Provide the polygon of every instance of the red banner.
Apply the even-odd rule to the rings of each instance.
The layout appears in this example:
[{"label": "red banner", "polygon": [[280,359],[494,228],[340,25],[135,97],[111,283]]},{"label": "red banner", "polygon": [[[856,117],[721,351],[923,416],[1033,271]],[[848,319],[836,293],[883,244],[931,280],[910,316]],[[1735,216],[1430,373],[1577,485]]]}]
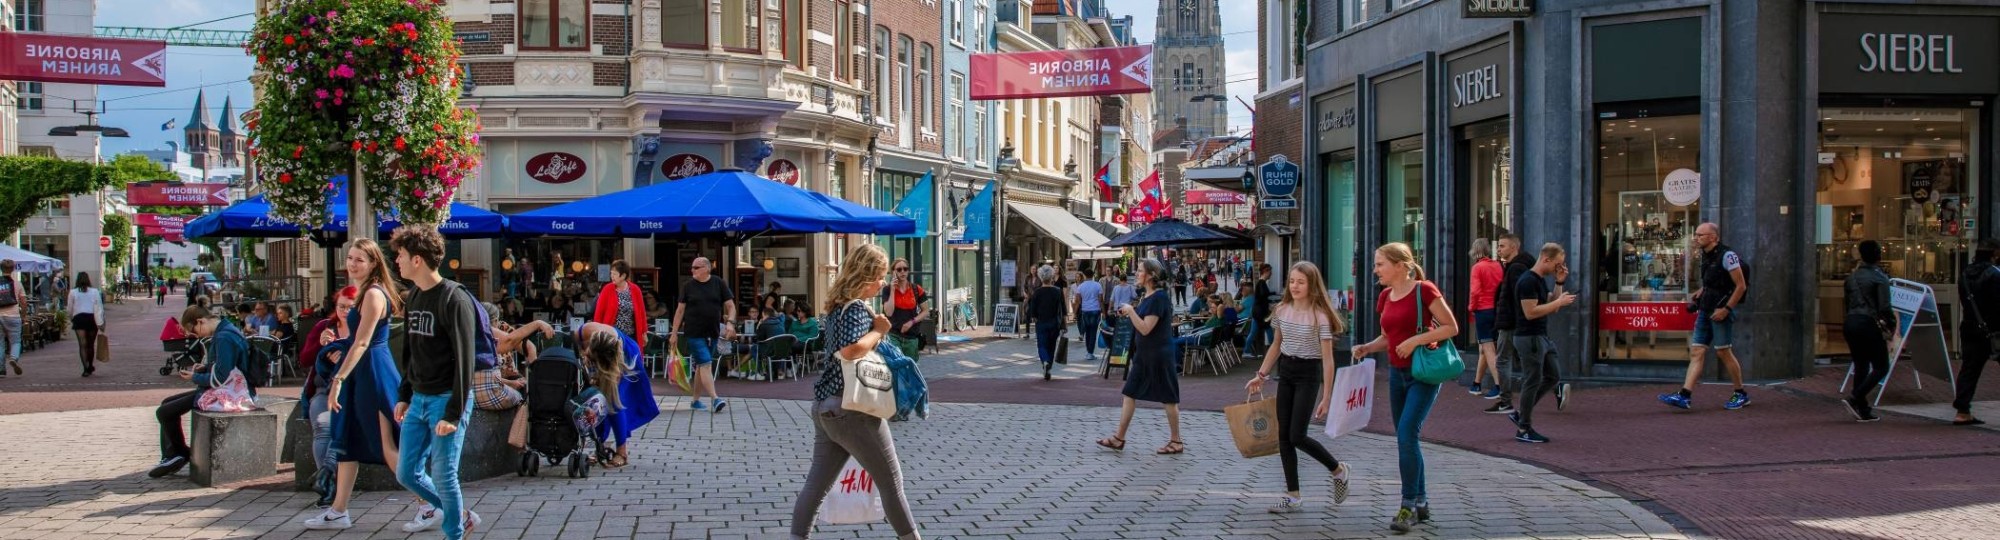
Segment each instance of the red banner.
[{"label": "red banner", "polygon": [[187,223],[199,216],[188,215],[165,215],[153,213],[140,213],[135,216],[135,224],[144,227],[152,227],[170,229],[184,229]]},{"label": "red banner", "polygon": [[0,32],[0,51],[9,51],[0,56],[0,80],[5,80],[157,87],[167,86],[164,78],[166,42],[162,41],[108,38],[28,32]]},{"label": "red banner", "polygon": [[1598,330],[1605,331],[1693,331],[1697,314],[1687,313],[1684,302],[1607,302],[1599,305]]},{"label": "red banner", "polygon": [[127,190],[128,204],[136,206],[225,206],[229,204],[227,183],[145,182],[129,184]]},{"label": "red banner", "polygon": [[1131,94],[1151,92],[1152,45],[1123,47],[1008,53],[975,54],[970,56],[971,99],[978,100]]},{"label": "red banner", "polygon": [[1185,202],[1190,205],[1203,204],[1247,204],[1247,194],[1223,190],[1187,190],[1184,195]]}]

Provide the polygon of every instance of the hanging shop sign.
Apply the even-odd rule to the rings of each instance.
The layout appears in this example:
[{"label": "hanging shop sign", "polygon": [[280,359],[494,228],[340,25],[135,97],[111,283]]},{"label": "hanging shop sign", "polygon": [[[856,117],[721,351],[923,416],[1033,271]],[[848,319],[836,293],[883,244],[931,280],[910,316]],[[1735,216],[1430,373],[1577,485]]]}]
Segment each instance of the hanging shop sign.
[{"label": "hanging shop sign", "polygon": [[1461,8],[1461,17],[1466,18],[1519,18],[1532,17],[1536,11],[1536,0],[1460,0]]},{"label": "hanging shop sign", "polygon": [[800,171],[794,162],[784,159],[773,160],[767,167],[766,178],[788,185],[798,186]]},{"label": "hanging shop sign", "polygon": [[166,42],[160,41],[52,34],[37,32],[0,32],[0,68],[0,80],[154,87],[167,86],[164,78]]},{"label": "hanging shop sign", "polygon": [[1693,331],[1696,321],[1697,314],[1688,312],[1684,303],[1676,302],[1605,302],[1599,304],[1598,329],[1602,331]]},{"label": "hanging shop sign", "polygon": [[1152,45],[1135,46],[1007,53],[975,54],[970,56],[971,100],[983,100],[1151,93]]},{"label": "hanging shop sign", "polygon": [[695,154],[683,153],[671,156],[665,159],[662,164],[663,175],[669,180],[677,180],[712,172],[716,170],[712,162],[708,158]]},{"label": "hanging shop sign", "polygon": [[532,157],[525,163],[525,172],[531,178],[540,182],[550,184],[565,184],[578,180],[585,176],[587,169],[585,162],[581,157],[564,152],[547,152]]},{"label": "hanging shop sign", "polygon": [[1258,185],[1260,193],[1260,207],[1266,209],[1290,209],[1298,207],[1293,195],[1297,189],[1300,177],[1300,170],[1297,164],[1290,163],[1285,155],[1273,155],[1267,163],[1260,167],[1260,181]]},{"label": "hanging shop sign", "polygon": [[1233,191],[1221,190],[1187,190],[1184,195],[1185,202],[1190,205],[1213,204],[1224,204],[1231,205],[1244,204],[1248,202],[1248,198],[1246,194]]},{"label": "hanging shop sign", "polygon": [[1701,191],[1701,177],[1698,172],[1685,168],[1672,171],[1662,180],[1662,191],[1668,202],[1676,206],[1687,206],[1696,202],[1699,198]]},{"label": "hanging shop sign", "polygon": [[127,199],[129,204],[136,206],[225,206],[231,203],[228,196],[228,184],[222,183],[141,182],[127,185]]},{"label": "hanging shop sign", "polygon": [[1511,48],[1505,40],[1485,48],[1448,61],[1447,68],[1450,75],[1447,81],[1448,113],[1451,124],[1455,126],[1505,115],[1509,113],[1512,79]]},{"label": "hanging shop sign", "polygon": [[1822,14],[1820,21],[1820,90],[1831,93],[1958,94],[1993,94],[2000,91],[2000,17],[1956,16],[1915,16],[1868,14]]}]

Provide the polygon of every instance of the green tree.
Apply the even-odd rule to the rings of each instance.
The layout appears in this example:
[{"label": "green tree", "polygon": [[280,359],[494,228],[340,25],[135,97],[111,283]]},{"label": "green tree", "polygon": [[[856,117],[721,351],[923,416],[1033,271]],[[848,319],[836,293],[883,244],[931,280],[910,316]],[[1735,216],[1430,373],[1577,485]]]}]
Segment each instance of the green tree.
[{"label": "green tree", "polygon": [[126,154],[102,165],[48,157],[28,156],[0,156],[0,237],[11,236],[40,208],[51,199],[115,187],[121,188],[129,182],[172,178],[172,172],[143,156]]},{"label": "green tree", "polygon": [[133,219],[124,215],[112,214],[104,216],[102,224],[103,235],[112,238],[112,247],[106,255],[106,268],[107,272],[124,267],[128,262],[128,252],[133,244]]}]

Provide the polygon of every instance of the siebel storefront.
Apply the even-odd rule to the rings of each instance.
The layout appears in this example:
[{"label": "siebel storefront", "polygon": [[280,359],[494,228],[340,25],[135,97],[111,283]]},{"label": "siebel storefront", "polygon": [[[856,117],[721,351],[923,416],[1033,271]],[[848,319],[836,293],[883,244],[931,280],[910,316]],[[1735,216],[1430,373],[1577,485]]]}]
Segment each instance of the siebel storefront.
[{"label": "siebel storefront", "polygon": [[1736,328],[1738,353],[1752,379],[1802,377],[1818,356],[1842,357],[1840,282],[1854,266],[1853,246],[1866,238],[1884,243],[1891,275],[1933,285],[1948,325],[1960,317],[1954,277],[1999,211],[1983,195],[1995,185],[1992,101],[2000,87],[2000,6],[1801,2],[1773,11],[1764,4],[1701,0],[1528,2],[1510,18],[1467,18],[1465,2],[1434,0],[1371,8],[1361,24],[1329,24],[1340,33],[1317,36],[1306,57],[1309,104],[1305,196],[1326,204],[1308,206],[1309,257],[1324,264],[1334,287],[1353,288],[1362,336],[1373,331],[1372,248],[1388,241],[1408,242],[1459,312],[1465,311],[1472,239],[1518,233],[1530,250],[1551,241],[1566,247],[1574,274],[1566,287],[1585,300],[1550,319],[1566,377],[1676,381],[1686,369],[1693,319],[1683,308],[1695,287],[1694,226],[1711,221],[1754,270]]}]

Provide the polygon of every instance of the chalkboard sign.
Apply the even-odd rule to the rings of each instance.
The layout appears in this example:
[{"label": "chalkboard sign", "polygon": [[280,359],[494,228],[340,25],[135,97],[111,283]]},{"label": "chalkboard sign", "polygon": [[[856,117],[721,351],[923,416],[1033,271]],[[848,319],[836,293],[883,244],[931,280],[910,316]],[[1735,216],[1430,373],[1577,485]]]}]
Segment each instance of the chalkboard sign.
[{"label": "chalkboard sign", "polygon": [[758,305],[757,298],[759,289],[757,277],[758,269],[754,268],[737,268],[734,293],[739,317],[748,315],[748,308]]},{"label": "chalkboard sign", "polygon": [[[633,283],[639,286],[643,293],[649,295],[655,294],[661,291],[659,287],[659,268],[630,268],[631,274],[630,278]],[[646,300],[649,304],[654,300],[649,296]]]},{"label": "chalkboard sign", "polygon": [[994,323],[993,328],[993,334],[1015,334],[1019,332],[1019,306],[1011,303],[1003,303],[994,306],[993,319]]},{"label": "chalkboard sign", "polygon": [[1132,343],[1134,332],[1130,319],[1120,316],[1106,317],[1104,323],[1108,344],[1105,363],[1101,367],[1101,377],[1107,379],[1112,369],[1116,368],[1129,370]]}]

